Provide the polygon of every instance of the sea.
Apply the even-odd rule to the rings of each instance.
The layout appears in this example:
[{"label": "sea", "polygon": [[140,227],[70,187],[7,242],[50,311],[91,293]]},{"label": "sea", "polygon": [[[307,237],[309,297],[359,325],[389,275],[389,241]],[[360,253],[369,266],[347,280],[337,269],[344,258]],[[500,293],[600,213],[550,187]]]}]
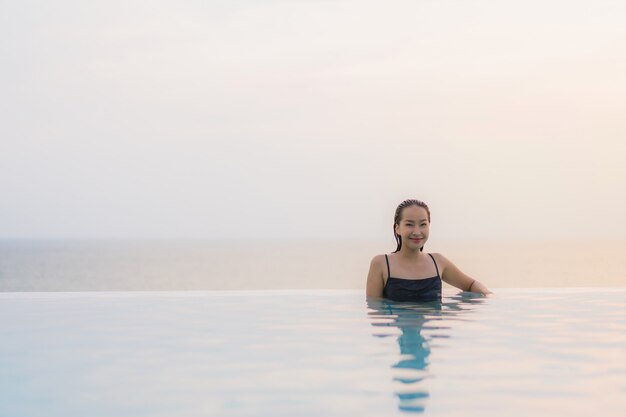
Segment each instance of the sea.
[{"label": "sea", "polygon": [[0,417],[59,416],[231,417],[448,416],[623,416],[626,409],[626,244],[618,241],[445,241],[429,244],[429,251],[442,253],[466,273],[482,281],[494,292],[490,297],[464,292],[445,284],[441,302],[401,303],[364,297],[365,278],[372,256],[393,250],[392,242],[357,241],[45,240],[0,240]]},{"label": "sea", "polygon": [[[202,290],[331,289],[363,289],[370,262],[374,255],[395,251],[394,240],[242,240],[143,240],[137,239],[0,240],[0,291],[123,291]],[[461,240],[439,241],[430,239],[425,251],[441,253],[467,274],[493,288],[626,287],[626,240]]]}]

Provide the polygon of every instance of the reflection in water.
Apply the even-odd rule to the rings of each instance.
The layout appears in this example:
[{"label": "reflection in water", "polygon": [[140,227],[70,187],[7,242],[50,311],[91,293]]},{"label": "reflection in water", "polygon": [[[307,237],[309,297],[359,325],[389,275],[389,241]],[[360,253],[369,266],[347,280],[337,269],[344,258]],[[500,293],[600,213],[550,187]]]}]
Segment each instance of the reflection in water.
[{"label": "reflection in water", "polygon": [[[432,340],[436,338],[447,338],[450,322],[459,319],[459,314],[468,312],[473,304],[482,302],[482,296],[470,293],[461,293],[452,297],[445,297],[443,301],[420,303],[397,302],[384,299],[368,298],[367,303],[369,310],[368,314],[377,330],[373,336],[380,337],[397,336],[400,349],[400,359],[392,365],[393,379],[398,384],[394,394],[398,397],[400,411],[419,413],[424,412],[429,393],[427,389],[428,367]],[[398,328],[402,333],[398,336],[397,331]],[[426,329],[427,335],[423,334]]]}]

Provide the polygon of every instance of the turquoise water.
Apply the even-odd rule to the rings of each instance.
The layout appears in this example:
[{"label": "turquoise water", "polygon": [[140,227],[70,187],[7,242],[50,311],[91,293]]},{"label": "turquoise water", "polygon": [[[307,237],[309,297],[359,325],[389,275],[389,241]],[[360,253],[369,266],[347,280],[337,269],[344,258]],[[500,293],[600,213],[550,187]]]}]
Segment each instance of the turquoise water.
[{"label": "turquoise water", "polygon": [[587,416],[595,412],[605,416],[622,416],[626,405],[626,289],[506,289],[487,299],[447,290],[442,303],[414,304],[366,301],[361,290],[325,290],[200,292],[0,293],[0,416],[286,416],[386,416],[420,414],[438,416]]}]

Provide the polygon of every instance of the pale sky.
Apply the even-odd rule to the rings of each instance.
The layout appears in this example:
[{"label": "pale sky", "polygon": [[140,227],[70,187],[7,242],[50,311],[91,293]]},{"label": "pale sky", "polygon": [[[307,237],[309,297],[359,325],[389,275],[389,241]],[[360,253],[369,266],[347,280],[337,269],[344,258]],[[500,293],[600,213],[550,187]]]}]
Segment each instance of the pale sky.
[{"label": "pale sky", "polygon": [[601,0],[449,1],[137,1],[26,1],[0,2],[0,238],[135,237],[254,238],[374,238],[391,235],[394,208],[406,197],[426,200],[434,217],[431,232],[447,238],[561,238],[626,237],[626,2]]}]

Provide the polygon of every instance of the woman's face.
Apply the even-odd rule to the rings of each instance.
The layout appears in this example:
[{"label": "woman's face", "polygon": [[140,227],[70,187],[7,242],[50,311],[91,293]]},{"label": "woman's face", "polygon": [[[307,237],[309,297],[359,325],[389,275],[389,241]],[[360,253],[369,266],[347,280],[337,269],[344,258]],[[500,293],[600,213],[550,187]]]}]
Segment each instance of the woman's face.
[{"label": "woman's face", "polygon": [[423,247],[429,236],[429,228],[428,213],[423,207],[417,206],[410,206],[403,209],[400,218],[399,224],[395,226],[395,231],[402,239],[403,248],[406,245],[408,249],[418,250]]}]

